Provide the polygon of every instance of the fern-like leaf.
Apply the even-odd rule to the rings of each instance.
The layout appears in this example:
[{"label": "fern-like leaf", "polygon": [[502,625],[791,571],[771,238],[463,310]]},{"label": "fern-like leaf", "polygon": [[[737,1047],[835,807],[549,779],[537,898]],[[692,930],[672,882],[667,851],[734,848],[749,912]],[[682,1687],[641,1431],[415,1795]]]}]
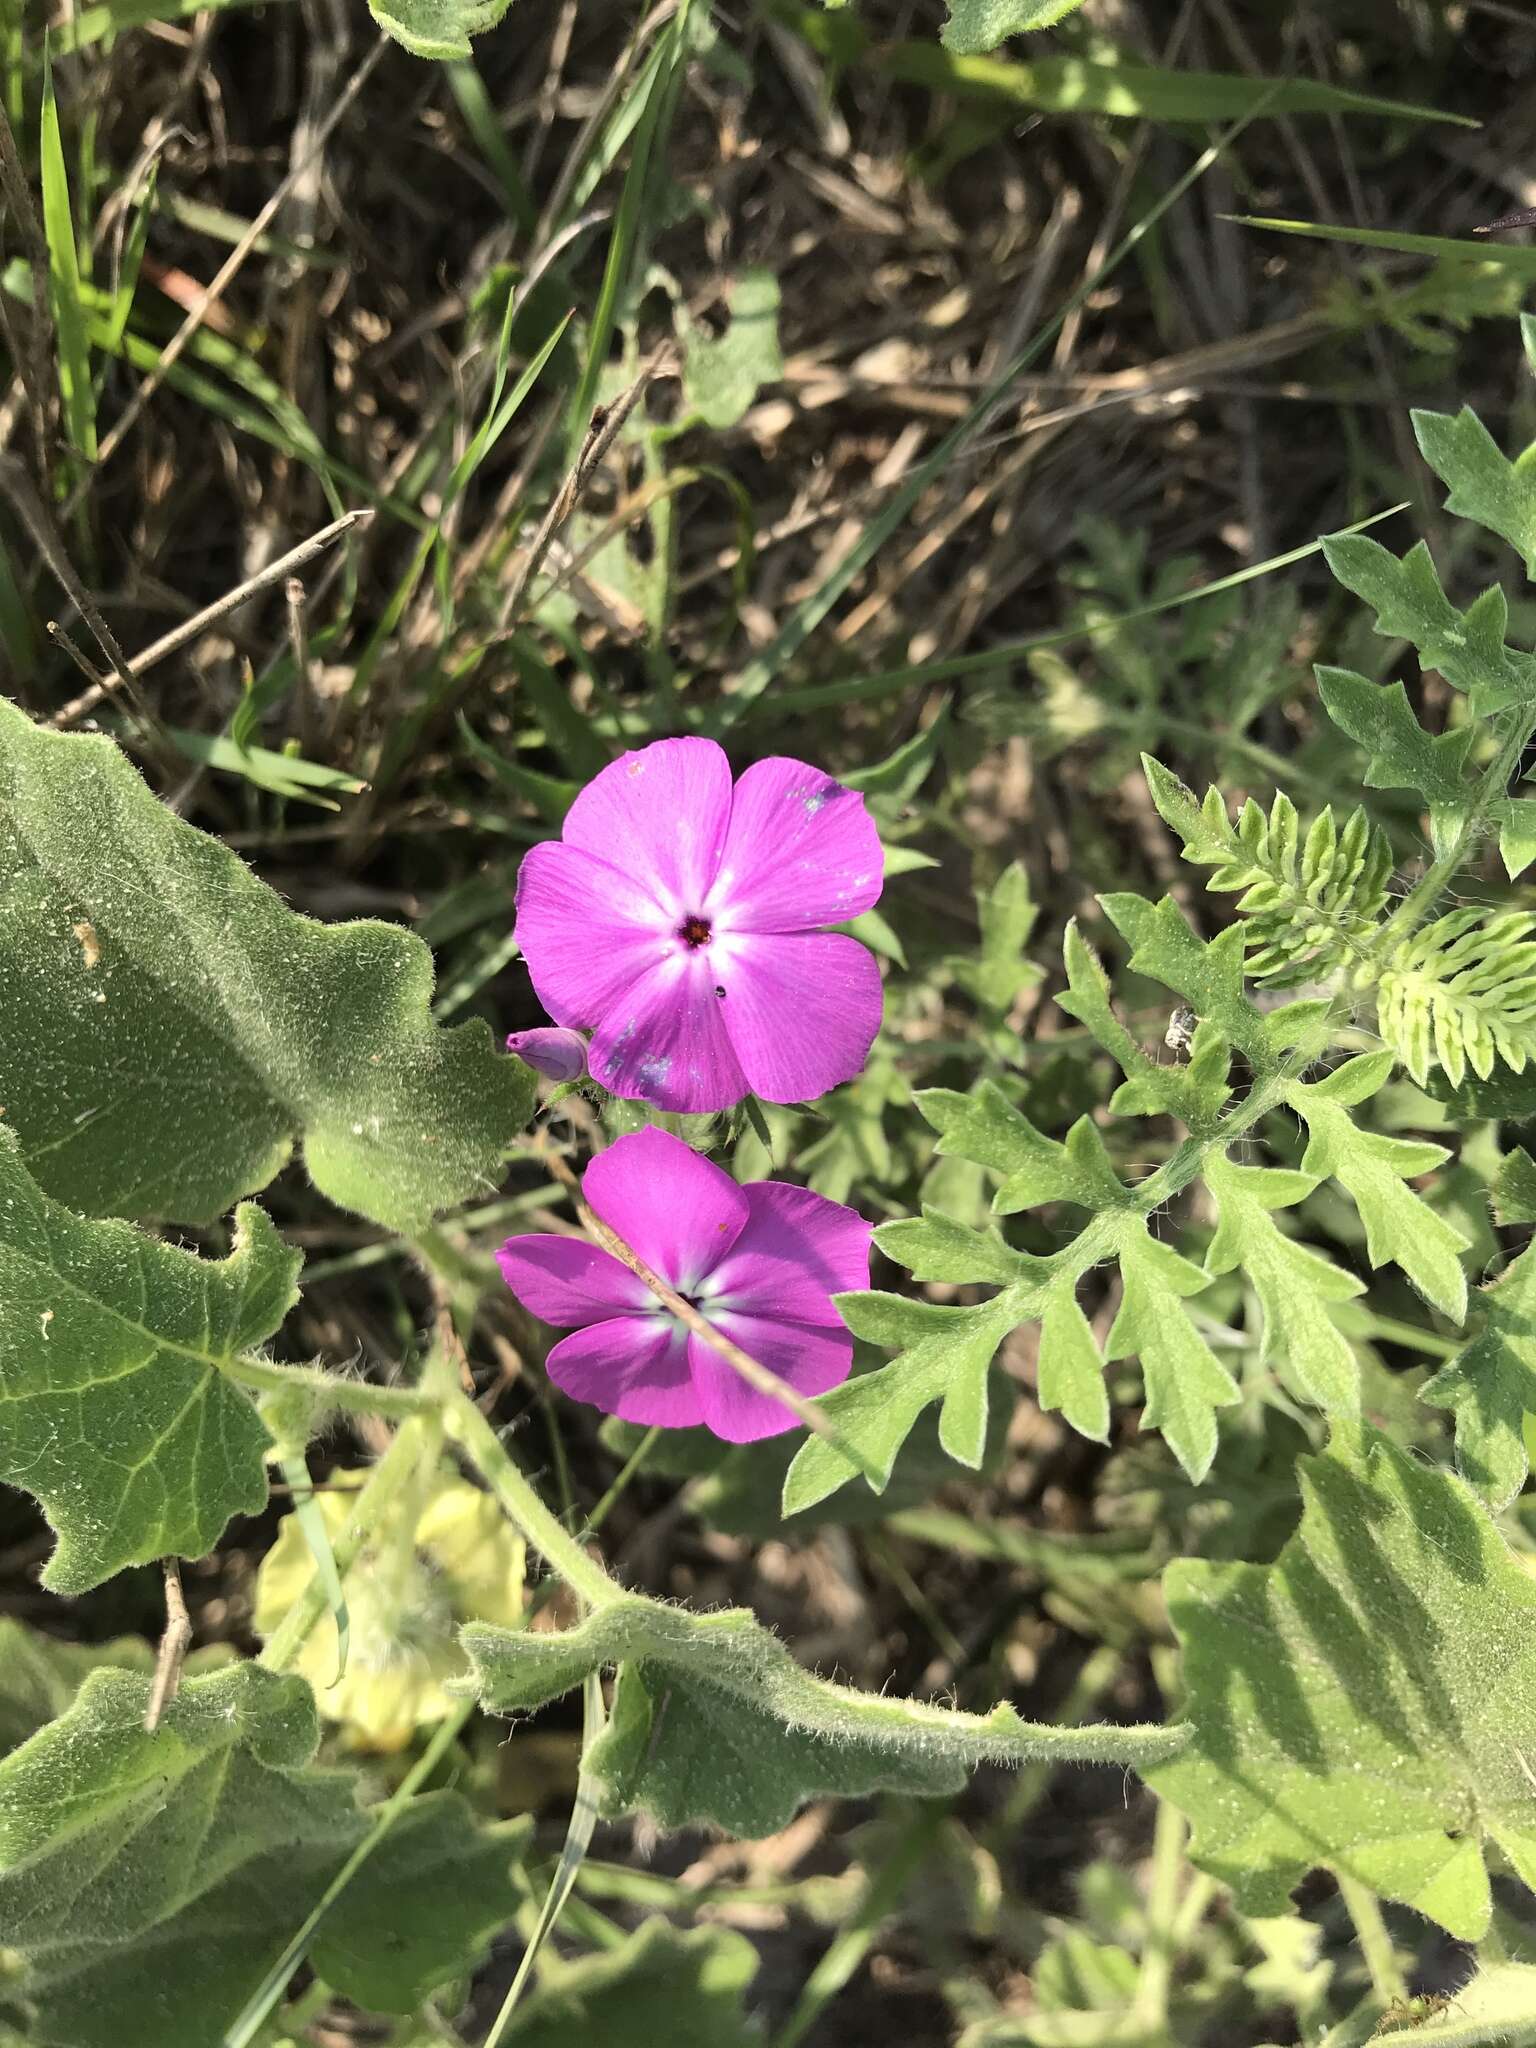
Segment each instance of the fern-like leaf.
[{"label": "fern-like leaf", "polygon": [[1377,997],[1377,1021],[1380,1034],[1421,1086],[1437,1066],[1456,1087],[1468,1069],[1487,1080],[1498,1061],[1518,1074],[1536,1054],[1536,943],[1531,937],[1536,918],[1512,911],[1489,916],[1483,909],[1461,909],[1431,921],[1407,939],[1382,972]]},{"label": "fern-like leaf", "polygon": [[1244,919],[1245,973],[1279,987],[1323,978],[1355,963],[1377,926],[1388,897],[1394,862],[1391,844],[1360,807],[1341,822],[1329,806],[1304,831],[1292,799],[1279,792],[1267,812],[1250,798],[1232,823],[1220,790],[1209,788],[1203,802],[1154,758],[1143,757],[1149,786],[1160,814],[1184,839],[1184,858],[1214,871],[1205,884],[1212,892],[1241,893],[1237,906]]}]

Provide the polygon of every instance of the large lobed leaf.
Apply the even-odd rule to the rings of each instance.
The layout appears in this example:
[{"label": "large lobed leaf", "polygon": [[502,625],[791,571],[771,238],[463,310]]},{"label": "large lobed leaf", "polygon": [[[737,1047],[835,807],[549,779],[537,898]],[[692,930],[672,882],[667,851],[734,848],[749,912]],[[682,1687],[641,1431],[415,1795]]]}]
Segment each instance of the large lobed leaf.
[{"label": "large lobed leaf", "polygon": [[984,1716],[954,1712],[925,1702],[863,1694],[808,1673],[746,1609],[698,1615],[625,1593],[562,1633],[545,1635],[472,1623],[461,1632],[482,1701],[494,1711],[526,1711],[576,1688],[593,1670],[621,1666],[609,1727],[586,1755],[607,1813],[643,1808],[668,1828],[704,1821],[753,1838],[781,1829],[805,1800],[824,1793],[853,1798],[886,1788],[919,1795],[957,1791],[979,1762],[1121,1760],[1168,1755],[1185,1739],[1177,1729],[1104,1727],[1048,1728],[1027,1724],[1006,1704]]},{"label": "large lobed leaf", "polygon": [[234,1248],[227,1259],[211,1262],[150,1238],[127,1223],[84,1220],[41,1193],[24,1168],[16,1138],[0,1130],[0,1478],[35,1494],[59,1539],[43,1580],[56,1593],[78,1594],[127,1566],[173,1553],[194,1558],[211,1549],[232,1514],[257,1511],[266,1501],[266,1431],[248,1394],[226,1374],[275,1331],[293,1301],[300,1255],[285,1247],[263,1211],[246,1203],[237,1212]]},{"label": "large lobed leaf", "polygon": [[[30,2010],[28,2039],[40,2048],[204,2048],[216,2041],[370,1827],[350,1773],[311,1767],[319,1728],[306,1684],[248,1664],[186,1682],[154,1735],[142,1727],[149,1681],[118,1669],[91,1672],[70,1709],[0,1764],[0,1947],[19,1958],[23,1974],[11,1998]],[[480,1830],[460,1797],[445,1792],[411,1801],[323,1919],[311,1953],[317,1971],[337,1990],[370,2011],[411,2012],[442,1981],[463,1971],[517,1904],[509,1832]]]},{"label": "large lobed leaf", "polygon": [[5,1118],[44,1190],[85,1213],[209,1220],[271,1179],[300,1139],[311,1176],[329,1199],[404,1231],[498,1181],[501,1157],[532,1106],[532,1076],[520,1062],[497,1054],[483,1022],[444,1031],[430,1022],[431,957],[416,936],[378,921],[329,927],[294,913],[231,852],[158,802],[111,740],[45,731],[0,699],[0,1063]]},{"label": "large lobed leaf", "polygon": [[1460,1939],[1479,1940],[1492,1911],[1484,1846],[1496,1843],[1526,1883],[1536,1880],[1536,1582],[1515,1562],[1481,1504],[1457,1477],[1424,1466],[1367,1425],[1338,1421],[1328,1453],[1301,1461],[1302,1522],[1274,1565],[1174,1563],[1165,1581],[1173,1623],[1183,1646],[1190,1748],[1148,1774],[1155,1788],[1192,1817],[1195,1860],[1233,1887],[1243,1912],[1284,1912],[1290,1891],[1312,1866],[1325,1865],[1433,1918]]}]

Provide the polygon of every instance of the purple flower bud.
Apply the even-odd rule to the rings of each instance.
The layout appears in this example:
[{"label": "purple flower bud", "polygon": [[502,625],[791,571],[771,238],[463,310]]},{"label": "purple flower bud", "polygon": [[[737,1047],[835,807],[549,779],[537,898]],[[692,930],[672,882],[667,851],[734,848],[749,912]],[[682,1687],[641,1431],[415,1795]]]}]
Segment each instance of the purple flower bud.
[{"label": "purple flower bud", "polygon": [[507,1049],[549,1079],[562,1083],[576,1081],[586,1073],[586,1040],[573,1029],[544,1027],[513,1033],[506,1039]]}]

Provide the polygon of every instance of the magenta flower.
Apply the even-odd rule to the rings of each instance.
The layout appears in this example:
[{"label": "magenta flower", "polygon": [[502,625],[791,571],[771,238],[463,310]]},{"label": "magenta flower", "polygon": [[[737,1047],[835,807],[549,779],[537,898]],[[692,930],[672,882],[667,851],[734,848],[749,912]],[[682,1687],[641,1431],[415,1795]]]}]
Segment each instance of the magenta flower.
[{"label": "magenta flower", "polygon": [[576,1031],[565,1028],[537,1027],[508,1035],[506,1048],[544,1076],[559,1083],[566,1083],[580,1079],[586,1072],[586,1042]]},{"label": "magenta flower", "polygon": [[873,907],[882,890],[882,850],[861,796],[800,761],[772,757],[748,768],[733,787],[726,755],[712,740],[691,737],[658,741],[609,765],[579,794],[565,817],[562,840],[540,843],[524,857],[518,879],[516,932],[535,990],[556,1023],[592,1030],[589,1070],[610,1092],[683,1112],[720,1111],[751,1093],[778,1103],[816,1097],[861,1072],[880,1024],[883,994],[875,958],[854,939],[820,929]]},{"label": "magenta flower", "polygon": [[[681,1141],[653,1128],[620,1138],[591,1162],[582,1181],[586,1202],[660,1278],[698,1307],[710,1323],[806,1398],[843,1383],[851,1369],[852,1339],[829,1299],[834,1292],[867,1286],[872,1227],[852,1210],[807,1190],[768,1180],[743,1187]],[[754,1441],[795,1427],[796,1416],[780,1402],[753,1390],[726,1361],[667,1311],[638,1277],[609,1252],[577,1238],[531,1234],[508,1240],[497,1255],[505,1280],[525,1306],[547,1323],[572,1331],[548,1353],[549,1378],[572,1398],[629,1421],[675,1428],[703,1424],[729,1443]]]}]

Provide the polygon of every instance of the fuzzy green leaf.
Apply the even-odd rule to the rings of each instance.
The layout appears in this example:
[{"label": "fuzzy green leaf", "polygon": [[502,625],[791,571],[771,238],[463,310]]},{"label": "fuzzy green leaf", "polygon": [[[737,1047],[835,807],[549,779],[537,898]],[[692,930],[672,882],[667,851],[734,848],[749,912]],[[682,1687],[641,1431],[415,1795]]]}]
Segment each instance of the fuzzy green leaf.
[{"label": "fuzzy green leaf", "polygon": [[1359,1129],[1348,1113],[1348,1105],[1364,1099],[1380,1085],[1390,1054],[1370,1054],[1347,1062],[1321,1082],[1291,1084],[1286,1098],[1308,1126],[1309,1138],[1301,1170],[1319,1179],[1336,1178],[1353,1199],[1366,1231],[1367,1254],[1373,1267],[1395,1262],[1434,1305],[1459,1323],[1466,1309],[1466,1281],[1459,1256],[1469,1241],[1404,1183],[1441,1165],[1447,1155],[1443,1147]]},{"label": "fuzzy green leaf", "polygon": [[1081,1022],[1121,1067],[1127,1081],[1113,1103],[1117,1111],[1132,1113],[1168,1112],[1193,1127],[1203,1127],[1214,1121],[1231,1091],[1228,1082],[1229,1059],[1224,1041],[1209,1033],[1198,1039],[1189,1065],[1160,1064],[1138,1043],[1114,1011],[1107,974],[1073,919],[1065,932],[1064,955],[1069,990],[1057,996],[1058,1007]]},{"label": "fuzzy green leaf", "polygon": [[1077,1302],[1075,1286],[1063,1276],[1051,1284],[1044,1307],[1037,1363],[1038,1404],[1046,1411],[1059,1411],[1072,1428],[1092,1440],[1106,1442],[1109,1434],[1109,1402],[1103,1375],[1104,1361],[1091,1327]]},{"label": "fuzzy green leaf", "polygon": [[85,1213],[209,1220],[274,1176],[300,1137],[314,1182],[333,1201],[403,1231],[499,1180],[502,1157],[532,1106],[532,1076],[520,1062],[497,1054],[483,1022],[444,1032],[430,1022],[431,956],[415,936],[380,922],[325,926],[293,913],[226,848],[159,804],[111,740],[44,731],[0,700],[0,1070],[6,1119],[44,1190]]},{"label": "fuzzy green leaf", "polygon": [[103,1666],[147,1674],[153,1667],[153,1654],[142,1638],[126,1637],[104,1644],[80,1644],[51,1637],[14,1620],[0,1619],[0,1760],[67,1709],[90,1671]]},{"label": "fuzzy green leaf", "polygon": [[1304,1517],[1275,1565],[1175,1563],[1166,1576],[1170,1613],[1183,1647],[1190,1750],[1148,1774],[1156,1790],[1192,1817],[1194,1860],[1234,1888],[1242,1912],[1286,1912],[1292,1887],[1320,1863],[1436,1920],[1459,1939],[1479,1940],[1491,1917],[1483,1842],[1495,1841],[1528,1884],[1536,1877],[1536,1816],[1529,1776],[1536,1753],[1536,1584],[1513,1560],[1483,1508],[1457,1478],[1424,1466],[1366,1425],[1336,1422],[1330,1452],[1300,1461]]},{"label": "fuzzy green leaf", "polygon": [[1160,1430],[1191,1480],[1198,1484],[1208,1474],[1217,1446],[1216,1409],[1239,1401],[1239,1389],[1182,1306],[1183,1299],[1204,1290],[1210,1278],[1170,1248],[1151,1237],[1142,1218],[1128,1219],[1119,1249],[1124,1295],[1105,1347],[1109,1360],[1138,1356],[1147,1390],[1142,1427]]},{"label": "fuzzy green leaf", "polygon": [[778,381],[784,373],[778,337],[779,285],[770,270],[752,269],[744,272],[727,295],[728,319],[724,331],[717,336],[691,325],[687,328],[682,380],[684,408],[688,415],[719,431],[735,426],[754,401],[761,387]]},{"label": "fuzzy green leaf", "polygon": [[1536,1247],[1528,1247],[1490,1286],[1473,1296],[1473,1313],[1479,1320],[1463,1350],[1422,1387],[1421,1399],[1454,1415],[1458,1467],[1466,1479],[1497,1509],[1506,1506],[1524,1483],[1529,1463],[1523,1429],[1525,1414],[1536,1413]]},{"label": "fuzzy green leaf", "polygon": [[1009,1247],[995,1231],[980,1231],[926,1204],[920,1217],[894,1221],[879,1227],[874,1235],[879,1249],[922,1281],[952,1284],[992,1283],[1005,1285],[1030,1275],[1039,1263]]},{"label": "fuzzy green leaf", "polygon": [[1264,1311],[1260,1363],[1275,1367],[1293,1391],[1331,1411],[1357,1416],[1360,1402],[1359,1373],[1352,1349],[1329,1316],[1328,1304],[1353,1298],[1363,1291],[1362,1283],[1317,1252],[1281,1232],[1270,1212],[1299,1203],[1317,1185],[1309,1174],[1264,1167],[1242,1167],[1220,1152],[1206,1159],[1205,1180],[1219,1211],[1219,1226],[1206,1255],[1207,1270],[1218,1275],[1241,1267]]},{"label": "fuzzy green leaf", "polygon": [[1486,1081],[1499,1063],[1517,1075],[1536,1054],[1536,919],[1521,913],[1465,909],[1446,914],[1415,931],[1384,963],[1377,989],[1377,1023],[1382,1036],[1422,1087],[1435,1066],[1444,1072],[1453,1088],[1460,1085],[1468,1069]]},{"label": "fuzzy green leaf", "polygon": [[470,38],[492,29],[507,11],[511,0],[369,0],[370,12],[382,28],[411,53],[425,59],[443,61],[469,58],[472,54]]},{"label": "fuzzy green leaf", "polygon": [[1431,809],[1432,824],[1439,813],[1457,810],[1468,798],[1462,771],[1474,732],[1469,725],[1433,737],[1418,723],[1401,682],[1379,685],[1351,671],[1319,666],[1316,672],[1323,703],[1334,724],[1364,749],[1368,757],[1363,779],[1367,787],[1407,788],[1420,794]]},{"label": "fuzzy green leaf", "polygon": [[1047,28],[1061,20],[1082,4],[1082,0],[950,0],[950,13],[940,34],[943,45],[956,55],[983,55],[994,51],[1011,36]]},{"label": "fuzzy green leaf", "polygon": [[[305,1684],[247,1664],[185,1682],[154,1735],[142,1728],[150,1681],[125,1671],[99,1669],[88,1675],[72,1707],[0,1764],[0,1944],[22,1960],[21,1997],[36,2008],[29,2037],[40,2048],[205,2048],[228,2025],[369,1826],[350,1773],[309,1767],[319,1734],[313,1699]],[[508,1835],[479,1832],[457,1794],[434,1794],[410,1804],[323,1921],[311,1952],[317,1969],[339,1992],[371,2010],[412,2011],[441,1982],[462,1970],[517,1904]]]},{"label": "fuzzy green leaf", "polygon": [[958,1791],[970,1769],[984,1761],[1019,1763],[1035,1757],[1087,1760],[1171,1753],[1184,1738],[1164,1729],[1050,1728],[1027,1725],[1005,1704],[985,1716],[957,1713],[924,1702],[860,1693],[812,1675],[746,1609],[697,1614],[624,1593],[563,1633],[542,1634],[471,1623],[461,1633],[482,1702],[496,1712],[525,1711],[576,1688],[591,1671],[624,1666],[608,1729],[586,1755],[606,1813],[645,1809],[667,1828],[708,1821],[739,1834],[761,1837],[785,1825],[804,1800],[824,1792],[855,1797],[887,1787],[914,1795]]},{"label": "fuzzy green leaf", "polygon": [[925,1090],[913,1098],[921,1114],[940,1133],[937,1154],[966,1159],[999,1172],[1004,1177],[992,1203],[997,1213],[1008,1214],[1058,1199],[1091,1209],[1123,1203],[1126,1193],[1112,1169],[1090,1118],[1080,1119],[1064,1144],[1041,1133],[988,1079],[967,1096],[951,1090]]},{"label": "fuzzy green leaf", "polygon": [[1026,957],[1026,948],[1039,914],[1031,895],[1028,871],[1017,861],[1006,868],[989,889],[978,891],[977,906],[981,940],[975,951],[949,958],[945,963],[961,987],[975,1000],[985,1019],[992,1024],[1002,1022],[1021,993],[1037,985],[1043,971]]},{"label": "fuzzy green leaf", "polygon": [[1132,947],[1130,967],[1155,979],[1184,998],[1198,1017],[1213,1022],[1231,1044],[1243,1051],[1257,1071],[1265,1072],[1273,1065],[1274,1043],[1263,1016],[1243,994],[1244,940],[1240,927],[1230,927],[1210,943],[1199,938],[1171,896],[1155,905],[1133,892],[1118,892],[1101,897],[1102,906],[1113,924]]},{"label": "fuzzy green leaf", "polygon": [[1490,819],[1498,826],[1500,855],[1510,879],[1518,878],[1536,857],[1536,799],[1504,798],[1490,807]]},{"label": "fuzzy green leaf", "polygon": [[[885,1483],[899,1450],[925,1408],[941,1401],[940,1440],[947,1454],[973,1469],[979,1467],[987,1440],[987,1370],[1002,1340],[1014,1327],[1038,1314],[1036,1288],[1020,1281],[985,1303],[961,1307],[942,1306],[878,1292],[836,1296],[838,1309],[854,1336],[898,1350],[899,1355],[883,1367],[850,1380],[819,1399],[817,1405]],[[786,1516],[810,1507],[859,1474],[859,1467],[825,1438],[809,1435],[786,1476],[782,1506]]]},{"label": "fuzzy green leaf", "polygon": [[283,1245],[268,1217],[252,1204],[237,1211],[234,1249],[226,1260],[213,1262],[151,1239],[125,1223],[84,1221],[41,1193],[24,1170],[15,1140],[0,1129],[0,1395],[0,1478],[36,1494],[59,1540],[43,1581],[54,1592],[77,1594],[130,1565],[172,1554],[196,1558],[212,1548],[232,1514],[259,1510],[267,1496],[264,1460],[268,1438],[249,1395],[225,1375],[277,1329],[293,1300],[300,1256]]},{"label": "fuzzy green leaf", "polygon": [[1387,638],[1405,640],[1418,650],[1423,667],[1435,670],[1460,691],[1476,692],[1476,709],[1486,714],[1526,694],[1536,685],[1536,661],[1506,646],[1508,606],[1500,586],[1492,585],[1463,613],[1445,596],[1426,544],[1419,542],[1401,560],[1366,535],[1327,536],[1322,546],[1334,578],[1373,608],[1377,632]]},{"label": "fuzzy green leaf", "polygon": [[1536,1223],[1536,1162],[1524,1148],[1516,1148],[1501,1161],[1493,1193],[1493,1205],[1497,1221],[1503,1226]]},{"label": "fuzzy green leaf", "polygon": [[1466,407],[1454,415],[1415,410],[1412,416],[1416,439],[1427,462],[1449,487],[1445,502],[1449,512],[1473,521],[1507,539],[1523,557],[1528,575],[1536,574],[1536,477],[1527,458],[1509,462],[1476,414]]},{"label": "fuzzy green leaf", "polygon": [[564,1963],[557,1976],[542,1984],[519,2006],[504,2040],[518,2048],[596,2048],[596,2044],[663,2042],[670,2048],[761,2048],[762,2034],[742,2003],[758,1967],[757,1950],[745,1934],[723,1927],[701,1927],[682,1933],[658,1917],[647,1921],[614,1948],[596,1951]]}]

